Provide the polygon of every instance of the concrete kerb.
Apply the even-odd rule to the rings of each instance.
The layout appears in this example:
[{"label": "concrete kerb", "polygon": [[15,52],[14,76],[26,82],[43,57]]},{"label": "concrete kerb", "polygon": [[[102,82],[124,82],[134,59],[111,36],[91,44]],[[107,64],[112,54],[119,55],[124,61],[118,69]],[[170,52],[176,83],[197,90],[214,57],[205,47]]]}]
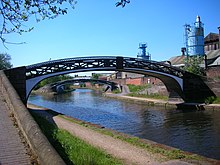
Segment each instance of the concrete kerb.
[{"label": "concrete kerb", "polygon": [[38,158],[39,163],[42,164],[46,165],[50,165],[51,163],[55,165],[61,165],[65,164],[63,160],[62,159],[51,145],[45,136],[41,131],[39,127],[28,111],[24,104],[22,102],[15,90],[7,78],[2,70],[0,71],[1,83],[1,90],[3,94],[5,100],[10,110],[13,112],[18,124],[18,126],[22,132],[32,150],[34,151]]}]

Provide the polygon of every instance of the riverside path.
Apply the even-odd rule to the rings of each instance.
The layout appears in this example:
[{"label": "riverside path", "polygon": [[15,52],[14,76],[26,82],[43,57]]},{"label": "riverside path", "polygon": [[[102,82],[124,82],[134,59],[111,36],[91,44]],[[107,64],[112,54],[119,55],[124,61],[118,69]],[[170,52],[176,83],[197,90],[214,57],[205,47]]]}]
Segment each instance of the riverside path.
[{"label": "riverside path", "polygon": [[4,102],[1,91],[0,93],[0,165],[13,165],[17,164],[22,165],[27,165],[31,164],[31,160],[25,148],[24,144],[23,144],[20,136],[19,135],[19,131],[14,124],[10,116],[10,112]]}]

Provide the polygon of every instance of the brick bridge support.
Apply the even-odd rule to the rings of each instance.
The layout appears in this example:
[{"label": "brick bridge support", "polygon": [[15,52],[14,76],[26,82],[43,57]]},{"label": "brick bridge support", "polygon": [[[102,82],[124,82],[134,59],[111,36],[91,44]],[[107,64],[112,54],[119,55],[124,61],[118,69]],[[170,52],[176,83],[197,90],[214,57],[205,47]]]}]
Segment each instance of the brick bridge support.
[{"label": "brick bridge support", "polygon": [[183,79],[183,92],[185,97],[185,101],[188,102],[193,102],[191,101],[197,102],[197,101],[201,102],[205,102],[206,99],[211,96],[216,97],[215,93],[211,90],[207,83],[206,77],[202,77],[189,73],[185,73]]},{"label": "brick bridge support", "polygon": [[14,87],[21,99],[24,104],[26,105],[27,101],[26,96],[26,67],[17,67],[19,68],[14,68],[7,70],[4,71],[7,77],[11,83],[13,87]]}]

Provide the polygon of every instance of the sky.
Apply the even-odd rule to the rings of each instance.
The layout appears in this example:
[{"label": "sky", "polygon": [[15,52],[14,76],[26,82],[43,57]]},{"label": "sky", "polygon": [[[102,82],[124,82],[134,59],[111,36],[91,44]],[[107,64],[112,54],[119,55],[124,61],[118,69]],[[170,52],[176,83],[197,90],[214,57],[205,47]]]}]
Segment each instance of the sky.
[{"label": "sky", "polygon": [[12,58],[11,62],[14,67],[24,66],[46,61],[67,58],[90,56],[113,56],[136,57],[139,51],[138,47],[140,42],[147,42],[148,46],[147,50],[151,55],[152,60],[160,61],[167,60],[173,56],[180,55],[181,49],[184,45],[184,24],[193,24],[196,19],[196,15],[200,16],[205,28],[205,36],[211,32],[218,33],[218,28],[220,25],[220,0],[186,0],[182,1],[176,0],[133,0],[123,8],[114,6],[117,0],[79,0],[74,9],[68,9],[68,15],[60,16],[52,20],[45,20],[38,23],[31,21],[27,22],[25,26],[30,27],[35,26],[32,32],[21,34],[11,34],[4,37],[9,41],[14,42],[26,42],[26,44],[18,45],[7,44],[7,49],[0,42],[0,53],[8,53]]}]

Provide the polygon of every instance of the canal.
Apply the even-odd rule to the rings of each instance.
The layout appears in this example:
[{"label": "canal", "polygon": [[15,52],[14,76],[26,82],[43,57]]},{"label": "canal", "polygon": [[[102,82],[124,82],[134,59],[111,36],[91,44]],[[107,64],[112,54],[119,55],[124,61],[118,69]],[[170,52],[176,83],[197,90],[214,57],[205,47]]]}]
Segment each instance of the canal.
[{"label": "canal", "polygon": [[220,111],[201,111],[179,110],[171,109],[167,110],[164,108],[150,106],[104,97],[99,92],[88,89],[78,89],[73,92],[54,96],[50,96],[30,95],[28,102],[37,105],[49,108],[61,113],[89,122],[97,124],[117,131],[147,139],[178,148],[182,150],[199,154],[211,158],[220,159]]}]

